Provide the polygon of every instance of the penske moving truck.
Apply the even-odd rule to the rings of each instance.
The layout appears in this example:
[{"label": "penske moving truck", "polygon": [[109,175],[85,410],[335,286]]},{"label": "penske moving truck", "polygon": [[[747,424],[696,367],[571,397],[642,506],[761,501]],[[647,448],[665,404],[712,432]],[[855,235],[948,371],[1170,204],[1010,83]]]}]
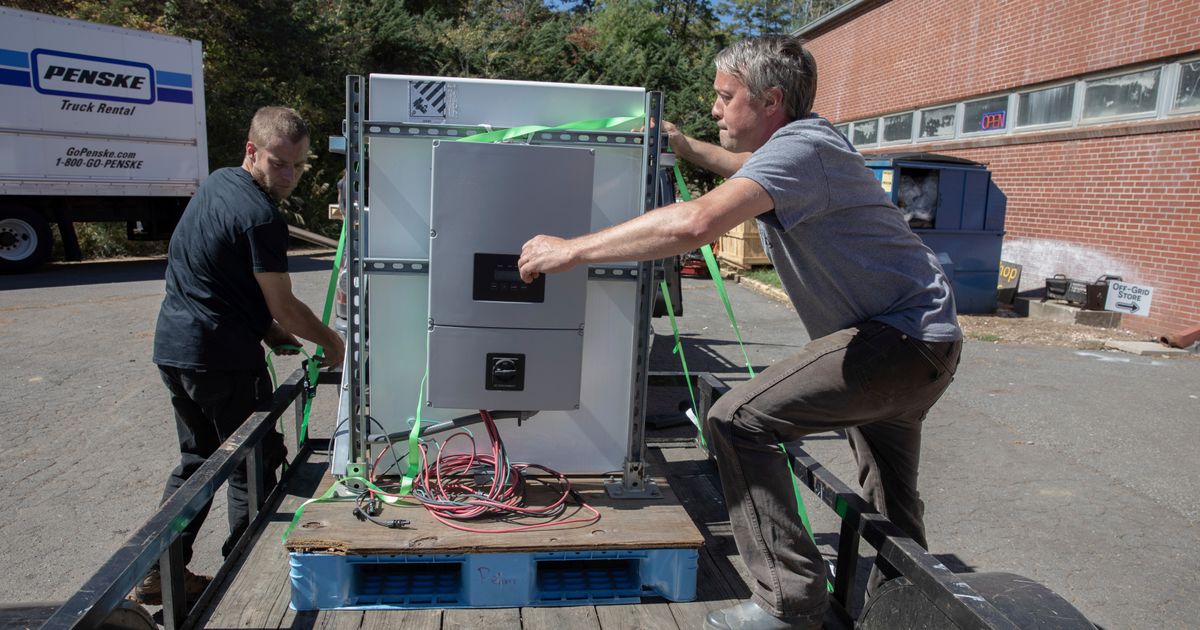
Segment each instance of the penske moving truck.
[{"label": "penske moving truck", "polygon": [[66,258],[79,260],[80,252],[73,226],[74,222],[101,221],[125,222],[129,239],[168,239],[186,204],[208,172],[201,42],[0,7],[0,272],[21,272],[36,268],[50,258],[53,223],[58,225]]}]

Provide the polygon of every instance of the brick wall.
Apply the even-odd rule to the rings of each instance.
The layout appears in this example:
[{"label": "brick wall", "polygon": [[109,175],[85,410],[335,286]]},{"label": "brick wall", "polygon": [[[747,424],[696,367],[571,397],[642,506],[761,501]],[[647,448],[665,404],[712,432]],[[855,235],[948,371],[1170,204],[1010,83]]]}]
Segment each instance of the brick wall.
[{"label": "brick wall", "polygon": [[1123,0],[1112,2],[1081,0],[892,0],[830,31],[812,37],[808,46],[818,62],[819,78],[815,110],[831,120],[844,121],[935,104],[1153,60],[1200,50],[1200,4],[1193,0]]},{"label": "brick wall", "polygon": [[1156,336],[1200,324],[1200,130],[1035,144],[937,151],[987,164],[997,185],[1008,196],[1004,258],[1025,266],[1022,289],[1041,287],[1045,276],[1060,272],[1091,281],[1101,274],[1121,275],[1126,281],[1155,287],[1150,317],[1123,316],[1122,327]]},{"label": "brick wall", "polygon": [[[1144,121],[1122,125],[1082,127],[1062,134],[1017,134],[992,140],[897,146],[863,151],[869,153],[930,150],[986,163],[1008,198],[1004,258],[1025,266],[1022,290],[1040,286],[1045,276],[1059,271],[1084,280],[1109,272],[1155,288],[1150,318],[1125,315],[1121,326],[1155,336],[1200,324],[1200,127],[1194,120],[1173,118],[1167,121]],[[891,0],[809,39],[820,72],[815,110],[836,123],[926,106],[1200,51],[1200,4],[1193,0],[1134,0],[1113,3],[1030,0]]]}]

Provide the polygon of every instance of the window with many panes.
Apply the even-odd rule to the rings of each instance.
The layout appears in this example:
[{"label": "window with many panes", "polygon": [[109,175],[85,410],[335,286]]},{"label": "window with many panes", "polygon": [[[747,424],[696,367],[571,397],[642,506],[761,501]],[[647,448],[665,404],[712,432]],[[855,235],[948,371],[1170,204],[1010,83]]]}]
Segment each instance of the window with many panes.
[{"label": "window with many panes", "polygon": [[904,114],[884,117],[883,119],[882,142],[892,142],[911,141],[912,135],[913,113],[909,112]]},{"label": "window with many panes", "polygon": [[856,145],[861,145],[876,144],[878,137],[878,119],[873,119],[865,121],[855,122],[852,128],[852,143]]},{"label": "window with many panes", "polygon": [[1178,86],[1172,104],[1172,110],[1186,110],[1200,108],[1200,60],[1180,63]]},{"label": "window with many panes", "polygon": [[1087,119],[1154,113],[1157,108],[1158,91],[1160,68],[1150,70],[1091,80],[1085,83],[1084,100],[1082,118]]},{"label": "window with many panes", "polygon": [[955,105],[920,111],[919,136],[921,138],[953,138],[955,134]]},{"label": "window with many panes", "polygon": [[1024,126],[1041,125],[1070,122],[1073,112],[1075,88],[1075,83],[1019,94],[1018,100],[1016,125],[1020,127]]},{"label": "window with many panes", "polygon": [[964,107],[962,132],[965,134],[989,132],[1001,132],[1008,128],[1008,95],[967,102]]},{"label": "window with many panes", "polygon": [[1117,75],[1096,75],[1072,80],[1056,85],[913,111],[892,114],[873,119],[835,125],[837,130],[860,146],[896,144],[926,140],[947,140],[979,134],[1003,134],[1036,130],[1047,127],[1070,127],[1105,123],[1111,120],[1200,114],[1200,59],[1193,58]]}]

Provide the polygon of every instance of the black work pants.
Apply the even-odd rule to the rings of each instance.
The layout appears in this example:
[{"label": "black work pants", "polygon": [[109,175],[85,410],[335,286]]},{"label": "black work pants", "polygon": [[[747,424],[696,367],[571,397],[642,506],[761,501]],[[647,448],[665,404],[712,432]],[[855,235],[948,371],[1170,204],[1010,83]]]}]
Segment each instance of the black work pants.
[{"label": "black work pants", "polygon": [[[776,616],[803,617],[818,627],[827,607],[826,572],[820,553],[802,526],[786,456],[779,445],[817,433],[845,429],[857,462],[864,498],[924,547],[923,505],[917,487],[922,421],[951,381],[958,364],[961,342],[929,343],[914,339],[883,323],[869,322],[811,341],[800,353],[773,365],[754,378],[723,395],[708,413],[705,435],[717,462],[735,541],[754,581],[750,586],[753,601]],[[873,570],[869,591],[885,577]]]},{"label": "black work pants", "polygon": [[[168,478],[162,498],[163,503],[189,479],[226,439],[236,431],[261,403],[269,399],[272,394],[268,371],[264,365],[256,369],[232,371],[208,371],[159,366],[161,377],[169,392],[174,413],[180,451],[180,462]],[[243,465],[235,468],[228,480],[228,521],[230,533],[222,548],[223,557],[229,554],[248,525],[247,467]],[[264,484],[268,491],[276,484],[275,468],[285,460],[286,452],[281,434],[273,429],[263,438]],[[211,506],[209,501],[182,532],[185,566],[192,559],[194,542]]]}]

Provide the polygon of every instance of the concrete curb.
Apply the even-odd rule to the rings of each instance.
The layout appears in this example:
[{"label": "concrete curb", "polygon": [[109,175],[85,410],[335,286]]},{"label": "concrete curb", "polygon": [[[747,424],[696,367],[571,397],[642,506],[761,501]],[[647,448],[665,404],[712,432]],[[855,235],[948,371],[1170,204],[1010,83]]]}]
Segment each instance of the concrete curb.
[{"label": "concrete curb", "polygon": [[735,281],[759,293],[767,296],[777,301],[787,304],[791,303],[790,299],[782,289],[776,288],[762,282],[742,276],[736,272],[732,272],[731,276]]},{"label": "concrete curb", "polygon": [[1168,347],[1157,342],[1109,340],[1105,342],[1105,348],[1116,350],[1140,356],[1167,357],[1187,356],[1191,354],[1188,350]]}]

